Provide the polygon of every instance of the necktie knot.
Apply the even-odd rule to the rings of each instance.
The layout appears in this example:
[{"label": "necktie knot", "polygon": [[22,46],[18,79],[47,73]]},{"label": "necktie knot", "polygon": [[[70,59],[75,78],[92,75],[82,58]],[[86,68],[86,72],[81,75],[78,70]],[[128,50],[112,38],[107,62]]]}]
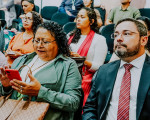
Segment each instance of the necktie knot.
[{"label": "necktie knot", "polygon": [[131,64],[124,64],[124,66],[125,70],[131,71],[129,70],[134,66]]}]

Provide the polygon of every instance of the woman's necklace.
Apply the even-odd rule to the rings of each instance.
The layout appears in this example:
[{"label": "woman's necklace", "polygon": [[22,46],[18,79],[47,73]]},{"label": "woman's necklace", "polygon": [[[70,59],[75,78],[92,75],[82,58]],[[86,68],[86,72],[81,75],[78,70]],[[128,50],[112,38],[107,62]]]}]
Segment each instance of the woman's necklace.
[{"label": "woman's necklace", "polygon": [[[33,72],[38,69],[47,64],[48,63],[49,63],[49,61],[44,63],[43,64],[31,71]],[[32,69],[32,68],[37,61],[38,61],[39,57],[37,57],[37,58],[30,68]]]},{"label": "woman's necklace", "polygon": [[[38,56],[37,58],[33,64],[32,64],[30,68],[31,72],[33,72],[38,69],[47,64],[48,63],[50,63],[48,62],[50,61],[46,62],[38,67],[32,70],[31,71],[32,68],[38,60],[39,58]],[[28,77],[28,75],[26,75],[25,79],[25,83]],[[27,74],[29,71],[28,69],[28,71]]]}]

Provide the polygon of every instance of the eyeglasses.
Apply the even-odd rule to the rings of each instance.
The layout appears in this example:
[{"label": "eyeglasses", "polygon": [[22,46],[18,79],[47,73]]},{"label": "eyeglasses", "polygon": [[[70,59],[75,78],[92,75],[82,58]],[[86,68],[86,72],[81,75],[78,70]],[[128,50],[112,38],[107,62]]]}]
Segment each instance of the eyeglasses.
[{"label": "eyeglasses", "polygon": [[120,35],[124,38],[128,38],[132,36],[134,35],[132,34],[138,34],[138,33],[130,31],[125,31],[121,33],[115,33],[111,34],[111,38],[114,39],[115,39]]},{"label": "eyeglasses", "polygon": [[34,21],[30,18],[22,17],[23,22],[24,21],[28,21],[30,22]]},{"label": "eyeglasses", "polygon": [[37,44],[39,44],[41,42],[42,45],[47,45],[57,40],[49,41],[39,40],[33,39],[33,42]]}]

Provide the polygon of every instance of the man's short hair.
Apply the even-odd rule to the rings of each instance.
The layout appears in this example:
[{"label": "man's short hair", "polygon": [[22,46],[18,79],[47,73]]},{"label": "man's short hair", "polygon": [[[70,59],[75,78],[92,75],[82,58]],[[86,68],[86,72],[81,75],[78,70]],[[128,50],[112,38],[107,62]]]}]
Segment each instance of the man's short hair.
[{"label": "man's short hair", "polygon": [[143,36],[147,36],[147,32],[148,32],[146,27],[144,26],[146,25],[144,25],[140,22],[132,18],[124,18],[126,19],[122,19],[117,22],[114,28],[115,30],[116,28],[120,23],[125,22],[127,21],[132,22],[135,24],[140,35],[140,37]]}]

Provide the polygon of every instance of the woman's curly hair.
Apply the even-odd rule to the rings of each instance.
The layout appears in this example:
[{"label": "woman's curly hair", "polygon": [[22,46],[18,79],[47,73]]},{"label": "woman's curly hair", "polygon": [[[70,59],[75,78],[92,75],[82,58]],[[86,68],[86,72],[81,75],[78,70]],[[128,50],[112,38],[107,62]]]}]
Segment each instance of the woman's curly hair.
[{"label": "woman's curly hair", "polygon": [[[30,11],[32,12],[28,12],[32,14],[33,21],[32,26],[33,33],[35,33],[36,30],[38,25],[42,23],[43,21],[43,20],[40,14],[34,11]],[[22,30],[24,33],[25,30],[23,26]]]},{"label": "woman's curly hair", "polygon": [[[92,30],[97,33],[98,33],[98,30],[97,19],[95,11],[93,9],[85,7],[84,7],[79,11],[84,10],[86,10],[87,14],[87,15],[89,18],[90,23],[92,23],[92,20],[94,20],[94,23],[90,25],[91,30]],[[81,35],[81,30],[77,28],[75,28],[70,34],[70,36],[74,36],[72,40],[72,43],[78,43],[79,40]]]},{"label": "woman's curly hair", "polygon": [[[68,41],[65,33],[63,29],[60,25],[55,22],[51,21],[48,21],[44,22],[42,24],[38,25],[36,32],[37,31],[39,28],[43,28],[49,31],[51,35],[55,38],[56,41],[58,46],[59,54],[63,54],[64,56],[68,56],[69,58],[70,54],[68,43]],[[35,35],[36,33],[35,31]]]}]

